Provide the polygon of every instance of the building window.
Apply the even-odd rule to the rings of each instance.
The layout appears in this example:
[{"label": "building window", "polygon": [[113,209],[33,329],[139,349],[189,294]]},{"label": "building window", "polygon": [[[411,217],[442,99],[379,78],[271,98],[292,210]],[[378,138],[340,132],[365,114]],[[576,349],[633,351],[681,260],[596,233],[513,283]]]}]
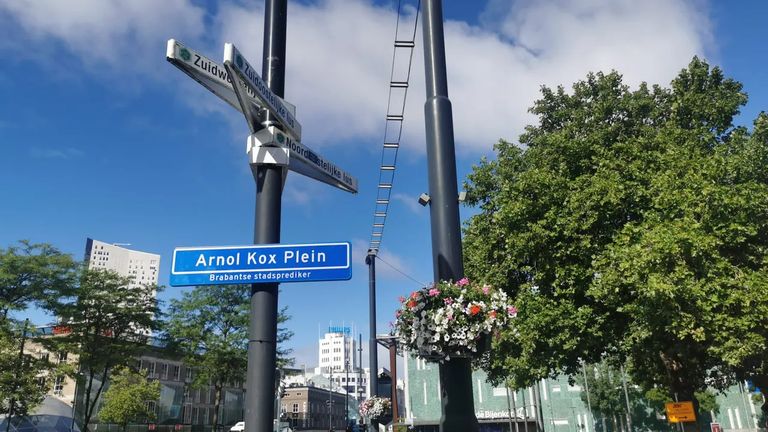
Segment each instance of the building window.
[{"label": "building window", "polygon": [[294,403],[293,405],[292,412],[294,413],[298,413],[298,407],[299,407],[298,403]]},{"label": "building window", "polygon": [[61,364],[66,362],[68,357],[68,353],[66,352],[60,352],[58,356],[58,364]]},{"label": "building window", "polygon": [[191,423],[191,404],[185,404],[182,408],[182,415],[183,423]]},{"label": "building window", "polygon": [[63,391],[64,377],[62,376],[57,376],[54,383],[53,392],[56,395],[61,396],[63,395]]},{"label": "building window", "polygon": [[146,366],[148,376],[151,377],[155,375],[156,365],[154,362],[148,362]]},{"label": "building window", "polygon": [[176,381],[179,381],[180,377],[180,366],[176,365],[175,364],[172,368],[172,379]]}]

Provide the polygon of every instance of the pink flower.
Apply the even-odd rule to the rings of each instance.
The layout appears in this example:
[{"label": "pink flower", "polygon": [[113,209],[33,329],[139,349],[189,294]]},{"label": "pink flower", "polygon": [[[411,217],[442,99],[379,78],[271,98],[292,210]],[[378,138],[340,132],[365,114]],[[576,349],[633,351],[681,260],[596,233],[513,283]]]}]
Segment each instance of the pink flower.
[{"label": "pink flower", "polygon": [[437,288],[433,288],[429,290],[428,294],[433,297],[439,295],[440,293],[440,292]]},{"label": "pink flower", "polygon": [[482,288],[483,293],[487,295],[488,293],[489,295],[490,287],[491,286],[486,285],[485,284]]},{"label": "pink flower", "polygon": [[493,310],[488,313],[490,314],[488,314],[491,319],[495,319],[497,314],[498,313],[494,310]]},{"label": "pink flower", "polygon": [[511,315],[516,315],[518,311],[518,309],[514,306],[509,306],[507,309],[508,313]]},{"label": "pink flower", "polygon": [[415,291],[411,293],[410,298],[413,299],[418,299],[420,295],[421,294],[417,291]]},{"label": "pink flower", "polygon": [[399,302],[402,303],[404,303],[406,300],[406,298],[402,296],[399,297]]},{"label": "pink flower", "polygon": [[397,310],[396,313],[396,318],[399,318],[400,317],[402,313],[401,310]]},{"label": "pink flower", "polygon": [[444,301],[445,305],[449,305],[453,303],[455,301],[452,298],[448,297],[449,298],[445,298]]},{"label": "pink flower", "polygon": [[460,288],[461,287],[465,286],[469,284],[469,282],[468,278],[465,277],[461,279],[457,282],[457,284]]}]

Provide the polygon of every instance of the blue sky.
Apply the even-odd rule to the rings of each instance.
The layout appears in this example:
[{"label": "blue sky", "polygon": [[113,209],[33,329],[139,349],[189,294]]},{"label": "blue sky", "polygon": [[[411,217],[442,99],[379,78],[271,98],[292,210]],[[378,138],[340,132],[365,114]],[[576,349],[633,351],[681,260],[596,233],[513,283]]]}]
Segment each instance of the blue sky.
[{"label": "blue sky", "polygon": [[[235,42],[253,64],[260,65],[263,2],[242,0],[213,3],[185,0],[86,1],[0,0],[0,57],[0,248],[22,239],[51,243],[81,260],[87,236],[107,242],[130,243],[132,248],[162,254],[160,283],[166,286],[173,247],[250,244],[253,236],[254,183],[245,159],[244,144],[248,131],[244,118],[165,61],[165,41],[172,37],[220,62],[225,42]],[[763,41],[768,40],[768,29],[761,23],[768,10],[764,1],[624,0],[494,0],[475,2],[444,0],[450,95],[453,104],[460,180],[483,155],[492,156],[492,144],[501,137],[514,141],[531,117],[526,112],[541,85],[569,85],[590,70],[619,70],[631,86],[643,81],[665,84],[695,55],[703,56],[743,83],[751,99],[739,121],[748,125],[758,112],[768,108],[767,73]],[[371,228],[383,133],[395,18],[393,3],[366,0],[290,1],[286,99],[298,105],[297,118],[303,125],[303,142],[359,178],[360,193],[352,195],[290,173],[283,199],[282,242],[289,243],[352,241],[356,254],[352,281],[282,285],[280,303],[289,307],[299,363],[315,364],[318,329],[329,324],[355,323],[367,338],[367,267],[362,263]],[[417,206],[416,197],[427,189],[423,118],[424,91],[422,49],[417,48],[395,185],[380,257],[420,282],[429,282],[432,276],[428,209]],[[379,332],[386,332],[399,296],[419,285],[380,262],[378,266]],[[186,288],[167,287],[160,297],[163,301],[179,297]],[[49,319],[37,310],[19,314],[41,323]],[[412,24],[412,13],[403,19]]]}]

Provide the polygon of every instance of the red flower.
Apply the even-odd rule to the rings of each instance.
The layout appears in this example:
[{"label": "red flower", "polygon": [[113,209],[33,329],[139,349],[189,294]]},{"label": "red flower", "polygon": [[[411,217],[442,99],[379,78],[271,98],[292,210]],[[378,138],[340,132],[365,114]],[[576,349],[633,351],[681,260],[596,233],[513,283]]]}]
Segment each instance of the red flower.
[{"label": "red flower", "polygon": [[470,315],[473,316],[477,314],[481,311],[481,307],[477,305],[474,305],[470,306]]},{"label": "red flower", "polygon": [[489,312],[489,316],[492,318],[496,318],[497,312],[494,310],[493,310]]},{"label": "red flower", "polygon": [[407,307],[412,309],[416,307],[417,303],[417,302],[413,300],[409,300],[406,305]]}]

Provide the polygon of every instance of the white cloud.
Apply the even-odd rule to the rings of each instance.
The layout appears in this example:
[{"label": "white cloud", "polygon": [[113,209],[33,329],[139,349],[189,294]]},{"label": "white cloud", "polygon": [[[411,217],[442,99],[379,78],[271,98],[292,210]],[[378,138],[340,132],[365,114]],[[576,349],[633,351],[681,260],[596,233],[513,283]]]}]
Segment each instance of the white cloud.
[{"label": "white cloud", "polygon": [[[203,18],[204,10],[192,4],[191,0],[165,0],[161,2],[150,0],[111,1],[95,0],[60,1],[56,0],[15,0],[0,2],[0,18],[3,13],[12,18],[12,22],[23,30],[25,38],[37,48],[45,48],[48,41],[52,39],[61,43],[89,67],[104,66],[121,69],[123,73],[150,72],[157,69],[156,59],[161,59],[166,40],[172,35],[197,40],[204,32]],[[17,49],[21,47],[20,34],[16,34],[13,39]],[[48,61],[56,61],[67,56],[60,52]],[[10,43],[5,43],[4,48],[12,47]],[[36,48],[31,53],[40,53]]]},{"label": "white cloud", "polygon": [[[411,279],[414,272],[403,258],[386,250],[380,250],[377,255],[379,259],[375,269],[377,278],[386,278],[392,280],[408,280],[413,283]],[[352,239],[352,261],[355,265],[364,266],[367,270],[367,265],[364,265],[368,250],[369,242],[362,239]]]},{"label": "white cloud", "polygon": [[[491,0],[481,27],[453,21],[445,24],[449,86],[457,148],[466,152],[487,152],[499,138],[516,139],[526,124],[534,120],[527,110],[537,96],[541,85],[569,85],[591,71],[617,69],[631,85],[643,81],[665,84],[696,54],[703,55],[711,41],[710,27],[705,9],[696,0],[655,0],[639,2],[629,0],[533,1]],[[342,138],[382,139],[391,62],[395,15],[392,9],[373,5],[367,0],[326,0],[312,5],[292,3],[289,10],[286,94],[298,107],[298,117],[312,146],[330,145]],[[421,33],[417,32],[417,48],[414,56],[403,141],[406,151],[423,152],[423,104],[425,99]],[[260,10],[244,10],[241,6],[225,5],[219,14],[223,38],[242,42],[250,56],[259,60],[261,47]],[[404,70],[405,62],[397,61],[396,70]],[[413,23],[410,15],[402,25]]]},{"label": "white cloud", "polygon": [[82,156],[83,152],[78,149],[70,147],[62,148],[34,147],[30,148],[30,153],[32,157],[43,159],[70,159]]},{"label": "white cloud", "polygon": [[421,214],[424,212],[424,208],[418,201],[418,197],[402,193],[392,193],[392,200],[400,203],[410,210],[413,213],[417,214]]},{"label": "white cloud", "polygon": [[[499,137],[515,140],[526,124],[534,120],[526,110],[538,96],[539,85],[569,85],[591,71],[617,69],[631,85],[644,81],[665,84],[696,54],[709,54],[712,44],[711,26],[703,0],[490,0],[478,26],[452,21],[445,24],[449,86],[457,148],[464,153],[487,153]],[[304,143],[318,149],[348,139],[366,140],[372,152],[379,152],[378,143],[382,140],[394,37],[395,11],[389,6],[376,5],[371,0],[320,0],[314,3],[291,2],[289,6],[286,99],[298,106],[297,117],[304,127]],[[122,1],[82,0],[75,2],[20,0],[0,3],[0,26],[4,17],[24,33],[0,44],[0,51],[28,40],[43,48],[50,38],[59,40],[88,67],[106,65],[125,75],[156,76],[158,68],[171,68],[162,61],[164,40],[174,36],[218,59],[224,41],[236,42],[255,66],[261,65],[263,2],[221,2],[212,17],[190,0],[144,0]],[[423,104],[425,99],[421,31],[417,35],[403,141],[406,154],[423,153]],[[184,99],[199,111],[202,97],[212,100],[202,111],[230,109],[202,91],[199,97]],[[415,19],[411,13],[401,25],[406,28]]]},{"label": "white cloud", "polygon": [[[304,143],[316,148],[344,139],[377,137],[382,130],[385,113],[395,16],[392,10],[370,5],[367,1],[351,0],[329,0],[310,5],[289,2],[286,65],[286,99],[297,105],[297,116],[302,124]],[[241,48],[255,66],[261,65],[263,33],[261,25],[253,24],[263,22],[262,8],[246,9],[241,5],[226,4],[221,6],[217,21],[220,28],[223,41],[233,42]]]}]

